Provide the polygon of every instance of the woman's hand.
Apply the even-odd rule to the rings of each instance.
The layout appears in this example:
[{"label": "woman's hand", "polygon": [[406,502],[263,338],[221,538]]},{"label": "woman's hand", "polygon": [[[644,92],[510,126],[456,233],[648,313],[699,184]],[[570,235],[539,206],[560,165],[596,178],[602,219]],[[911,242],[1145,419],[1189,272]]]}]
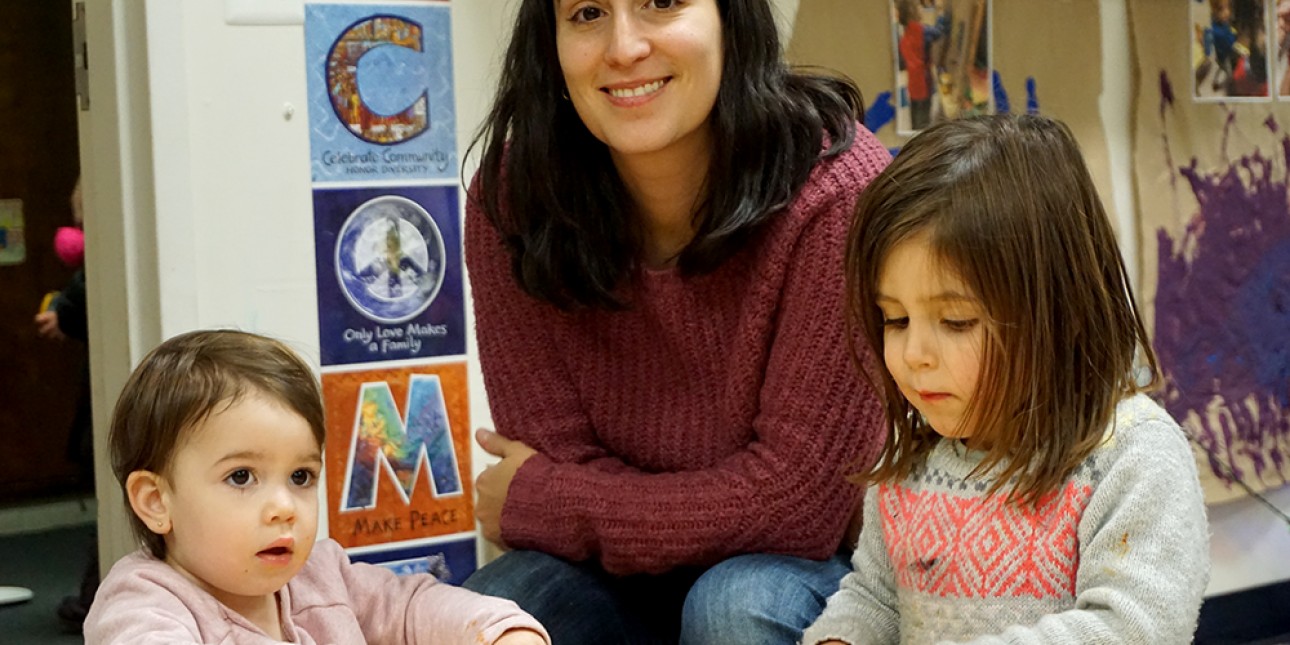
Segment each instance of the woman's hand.
[{"label": "woman's hand", "polygon": [[548,641],[545,639],[536,631],[524,628],[513,629],[506,632],[493,643],[496,645],[547,645]]},{"label": "woman's hand", "polygon": [[[500,520],[503,507],[506,500],[510,484],[521,465],[537,452],[522,442],[508,439],[492,431],[480,428],[476,433],[476,440],[483,449],[490,454],[502,458],[499,462],[484,469],[476,480],[475,486],[478,498],[475,509],[475,515],[480,524],[480,531],[484,538],[500,546],[504,546],[501,541]],[[504,639],[497,642],[502,643]]]}]

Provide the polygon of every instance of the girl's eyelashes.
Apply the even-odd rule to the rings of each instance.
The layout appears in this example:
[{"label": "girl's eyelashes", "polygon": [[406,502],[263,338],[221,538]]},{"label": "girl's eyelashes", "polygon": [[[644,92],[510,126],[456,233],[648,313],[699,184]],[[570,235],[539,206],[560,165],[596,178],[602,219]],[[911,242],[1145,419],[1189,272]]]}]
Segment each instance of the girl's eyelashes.
[{"label": "girl's eyelashes", "polygon": [[248,469],[243,468],[235,470],[225,477],[224,481],[236,488],[245,488],[254,482],[254,474]]},{"label": "girl's eyelashes", "polygon": [[646,7],[651,7],[657,9],[670,9],[681,3],[679,0],[647,0],[645,4]]},{"label": "girl's eyelashes", "polygon": [[882,326],[885,328],[891,328],[902,329],[908,326],[909,321],[909,317],[886,317],[884,316],[882,320]]},{"label": "girl's eyelashes", "polygon": [[964,332],[969,331],[975,327],[979,322],[979,319],[964,319],[960,320],[950,319],[943,319],[942,322],[948,329],[954,332]]},{"label": "girl's eyelashes", "polygon": [[296,469],[291,475],[291,480],[294,485],[301,487],[308,487],[316,483],[317,475],[312,469]]}]

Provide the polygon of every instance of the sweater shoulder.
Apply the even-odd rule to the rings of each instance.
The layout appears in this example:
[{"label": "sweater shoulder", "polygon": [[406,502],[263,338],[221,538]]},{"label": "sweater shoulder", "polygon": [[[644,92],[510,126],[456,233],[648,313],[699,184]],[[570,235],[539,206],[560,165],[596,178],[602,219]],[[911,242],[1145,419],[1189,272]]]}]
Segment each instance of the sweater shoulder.
[{"label": "sweater shoulder", "polygon": [[1145,394],[1139,393],[1122,400],[1118,403],[1103,440],[1091,456],[1104,463],[1125,459],[1147,463],[1162,459],[1192,463],[1191,450],[1185,434],[1177,422],[1157,403]]}]

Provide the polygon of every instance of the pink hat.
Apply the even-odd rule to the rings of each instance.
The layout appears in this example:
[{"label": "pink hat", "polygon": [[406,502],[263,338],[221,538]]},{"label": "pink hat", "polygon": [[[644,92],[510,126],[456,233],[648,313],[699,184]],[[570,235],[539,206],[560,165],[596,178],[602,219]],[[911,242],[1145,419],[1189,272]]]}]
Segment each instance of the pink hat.
[{"label": "pink hat", "polygon": [[56,232],[54,239],[54,248],[61,261],[70,268],[78,268],[83,264],[84,256],[84,234],[81,229],[74,227],[59,227]]}]

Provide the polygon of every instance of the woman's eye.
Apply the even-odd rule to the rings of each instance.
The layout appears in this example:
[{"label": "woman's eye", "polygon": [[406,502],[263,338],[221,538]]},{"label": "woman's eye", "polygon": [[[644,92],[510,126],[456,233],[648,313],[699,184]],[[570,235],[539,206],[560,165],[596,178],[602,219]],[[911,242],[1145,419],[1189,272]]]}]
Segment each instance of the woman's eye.
[{"label": "woman's eye", "polygon": [[603,16],[603,11],[597,7],[590,6],[580,8],[574,13],[571,19],[575,23],[591,22]]},{"label": "woman's eye", "polygon": [[677,0],[649,0],[646,4],[648,6],[657,9],[668,9],[672,8],[677,4]]},{"label": "woman's eye", "polygon": [[315,480],[315,476],[312,471],[305,469],[298,469],[292,473],[291,478],[292,483],[297,486],[303,487],[311,485]]},{"label": "woman's eye", "polygon": [[247,469],[238,469],[229,474],[224,480],[235,487],[244,487],[252,483],[254,479],[252,473]]},{"label": "woman's eye", "polygon": [[952,331],[959,332],[963,332],[971,330],[979,323],[979,319],[968,319],[962,320],[944,319],[943,324]]}]

